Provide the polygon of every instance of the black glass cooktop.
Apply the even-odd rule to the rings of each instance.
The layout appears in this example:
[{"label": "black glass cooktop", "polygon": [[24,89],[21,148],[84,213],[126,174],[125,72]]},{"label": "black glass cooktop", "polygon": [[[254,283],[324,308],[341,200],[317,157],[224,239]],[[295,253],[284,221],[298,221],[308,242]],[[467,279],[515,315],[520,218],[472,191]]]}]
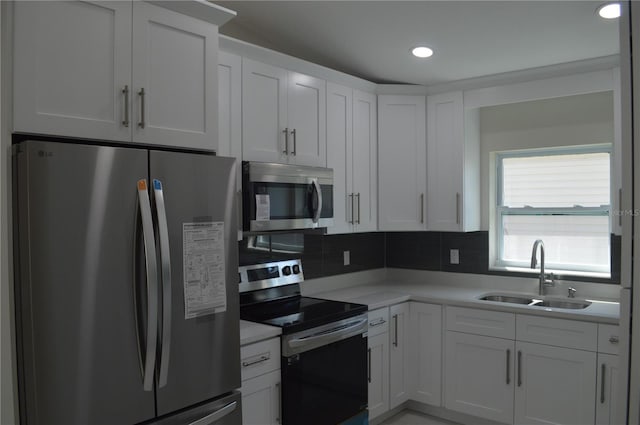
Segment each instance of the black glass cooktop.
[{"label": "black glass cooktop", "polygon": [[241,319],[274,326],[281,327],[284,334],[292,333],[355,316],[367,312],[367,305],[327,300],[317,298],[298,296],[274,301],[270,301],[241,307]]}]

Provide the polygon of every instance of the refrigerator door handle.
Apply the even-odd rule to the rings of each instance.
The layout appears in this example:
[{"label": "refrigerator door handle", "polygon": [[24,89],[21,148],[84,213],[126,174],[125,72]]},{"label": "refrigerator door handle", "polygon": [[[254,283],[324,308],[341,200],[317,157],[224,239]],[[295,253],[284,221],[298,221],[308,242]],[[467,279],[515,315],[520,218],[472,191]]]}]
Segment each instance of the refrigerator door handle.
[{"label": "refrigerator door handle", "polygon": [[155,244],[149,196],[147,190],[147,183],[145,179],[142,179],[137,182],[138,194],[138,204],[142,223],[145,257],[147,300],[147,319],[146,344],[143,371],[143,386],[145,391],[152,391],[155,368],[157,339],[158,317],[158,282]]},{"label": "refrigerator door handle", "polygon": [[233,412],[237,406],[237,400],[226,405],[220,409],[199,419],[195,421],[190,423],[189,425],[212,425],[212,424]]},{"label": "refrigerator door handle", "polygon": [[172,297],[171,290],[171,276],[170,249],[165,204],[161,180],[153,179],[153,185],[154,197],[160,250],[160,254],[162,285],[162,330],[159,380],[158,384],[160,388],[166,386],[167,382],[171,342]]}]

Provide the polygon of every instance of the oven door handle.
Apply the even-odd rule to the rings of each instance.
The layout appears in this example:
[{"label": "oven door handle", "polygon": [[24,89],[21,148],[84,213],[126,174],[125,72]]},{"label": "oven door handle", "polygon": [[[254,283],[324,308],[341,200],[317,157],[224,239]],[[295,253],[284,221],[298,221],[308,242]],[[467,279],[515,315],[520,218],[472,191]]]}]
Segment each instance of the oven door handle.
[{"label": "oven door handle", "polygon": [[351,322],[334,330],[330,330],[313,335],[303,337],[290,340],[288,343],[291,348],[296,348],[302,347],[308,344],[313,344],[324,343],[321,345],[327,344],[342,339],[346,336],[353,334],[355,335],[364,331],[366,329],[362,326],[369,321],[366,317],[359,320]]}]

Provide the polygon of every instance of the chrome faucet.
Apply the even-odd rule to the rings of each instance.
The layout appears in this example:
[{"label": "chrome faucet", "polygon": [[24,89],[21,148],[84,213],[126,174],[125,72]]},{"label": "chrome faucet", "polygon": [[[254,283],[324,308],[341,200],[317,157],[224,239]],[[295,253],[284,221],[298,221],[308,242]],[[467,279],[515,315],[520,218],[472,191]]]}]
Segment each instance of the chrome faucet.
[{"label": "chrome faucet", "polygon": [[532,251],[531,262],[531,268],[535,269],[537,265],[537,255],[538,245],[540,248],[540,265],[539,288],[539,295],[544,295],[545,289],[544,291],[545,286],[556,286],[553,277],[553,273],[550,273],[550,279],[547,279],[544,269],[545,261],[544,243],[540,238],[534,242]]}]

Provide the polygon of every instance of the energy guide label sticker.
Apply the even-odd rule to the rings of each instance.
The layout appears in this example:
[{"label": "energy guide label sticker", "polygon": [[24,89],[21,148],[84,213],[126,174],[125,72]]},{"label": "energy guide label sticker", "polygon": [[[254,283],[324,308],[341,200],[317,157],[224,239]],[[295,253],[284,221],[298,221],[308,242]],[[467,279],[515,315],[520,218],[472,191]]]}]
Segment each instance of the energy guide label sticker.
[{"label": "energy guide label sticker", "polygon": [[270,219],[270,196],[267,194],[255,194],[256,200],[256,221],[266,221]]},{"label": "energy guide label sticker", "polygon": [[224,222],[201,222],[197,223],[183,223],[183,245],[185,320],[199,316],[218,313],[226,311],[225,251],[224,238]]}]

